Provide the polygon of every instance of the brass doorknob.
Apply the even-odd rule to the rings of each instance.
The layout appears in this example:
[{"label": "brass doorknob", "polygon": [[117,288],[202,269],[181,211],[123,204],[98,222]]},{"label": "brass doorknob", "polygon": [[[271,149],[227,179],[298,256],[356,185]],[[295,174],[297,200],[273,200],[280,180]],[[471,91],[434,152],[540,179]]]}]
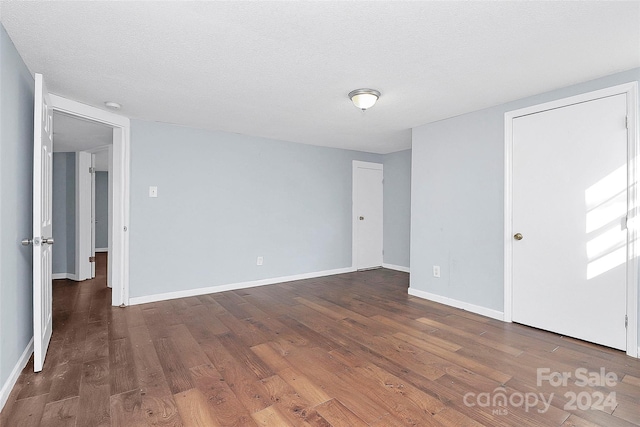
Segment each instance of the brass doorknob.
[{"label": "brass doorknob", "polygon": [[513,236],[515,240],[519,240],[518,241],[523,239],[523,235],[521,233],[517,233]]}]

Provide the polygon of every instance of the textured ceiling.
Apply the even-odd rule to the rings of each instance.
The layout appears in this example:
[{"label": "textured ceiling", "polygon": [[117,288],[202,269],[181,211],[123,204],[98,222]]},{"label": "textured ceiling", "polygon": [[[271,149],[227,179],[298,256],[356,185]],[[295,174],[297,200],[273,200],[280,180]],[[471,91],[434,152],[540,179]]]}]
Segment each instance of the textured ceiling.
[{"label": "textured ceiling", "polygon": [[[276,2],[126,2],[104,1],[70,2],[1,2],[0,19],[32,72],[43,73],[51,92],[101,108],[108,99],[123,104],[122,114],[131,117],[318,145],[385,153],[410,147],[412,127],[640,66],[640,2]],[[383,92],[378,104],[364,113],[356,109],[347,98],[348,91],[367,86]]]}]

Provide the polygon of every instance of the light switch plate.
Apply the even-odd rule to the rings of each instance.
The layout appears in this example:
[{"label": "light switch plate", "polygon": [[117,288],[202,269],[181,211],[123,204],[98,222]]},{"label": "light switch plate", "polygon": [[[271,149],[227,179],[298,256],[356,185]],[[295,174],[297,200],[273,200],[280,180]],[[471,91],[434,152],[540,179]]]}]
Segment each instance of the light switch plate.
[{"label": "light switch plate", "polygon": [[157,186],[150,186],[149,189],[149,197],[154,198],[158,197],[158,191]]}]

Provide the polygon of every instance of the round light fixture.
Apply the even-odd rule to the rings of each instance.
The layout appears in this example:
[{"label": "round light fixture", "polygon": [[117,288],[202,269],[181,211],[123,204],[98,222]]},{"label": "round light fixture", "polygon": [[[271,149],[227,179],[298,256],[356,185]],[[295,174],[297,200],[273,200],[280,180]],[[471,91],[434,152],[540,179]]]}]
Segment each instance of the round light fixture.
[{"label": "round light fixture", "polygon": [[118,110],[122,107],[119,103],[111,101],[108,101],[104,103],[106,107],[114,110]]},{"label": "round light fixture", "polygon": [[372,107],[376,102],[381,95],[379,91],[373,89],[364,88],[351,91],[348,96],[356,107],[364,111],[365,110]]}]

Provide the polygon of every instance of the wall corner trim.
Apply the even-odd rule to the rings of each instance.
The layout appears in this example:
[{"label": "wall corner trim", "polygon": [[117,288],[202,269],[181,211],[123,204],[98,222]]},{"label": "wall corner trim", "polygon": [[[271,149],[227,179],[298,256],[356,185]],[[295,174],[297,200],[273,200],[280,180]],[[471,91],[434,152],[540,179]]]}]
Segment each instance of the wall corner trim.
[{"label": "wall corner trim", "polygon": [[33,336],[30,341],[26,347],[24,351],[18,360],[11,373],[5,382],[0,390],[0,411],[2,411],[5,405],[12,390],[18,379],[20,374],[24,368],[27,364],[33,352],[34,345],[34,341]]},{"label": "wall corner trim", "polygon": [[214,293],[255,287],[274,284],[294,281],[334,275],[355,272],[355,268],[350,267],[344,268],[286,276],[243,282],[191,289],[165,293],[129,298],[129,305],[135,305],[160,301]]},{"label": "wall corner trim", "polygon": [[409,295],[432,301],[471,312],[498,320],[503,321],[504,316],[503,312],[472,304],[465,302],[442,296],[419,290],[410,287],[408,290]]},{"label": "wall corner trim", "polygon": [[382,266],[384,268],[398,271],[408,273],[410,273],[410,269],[411,268],[398,265],[383,263]]}]

